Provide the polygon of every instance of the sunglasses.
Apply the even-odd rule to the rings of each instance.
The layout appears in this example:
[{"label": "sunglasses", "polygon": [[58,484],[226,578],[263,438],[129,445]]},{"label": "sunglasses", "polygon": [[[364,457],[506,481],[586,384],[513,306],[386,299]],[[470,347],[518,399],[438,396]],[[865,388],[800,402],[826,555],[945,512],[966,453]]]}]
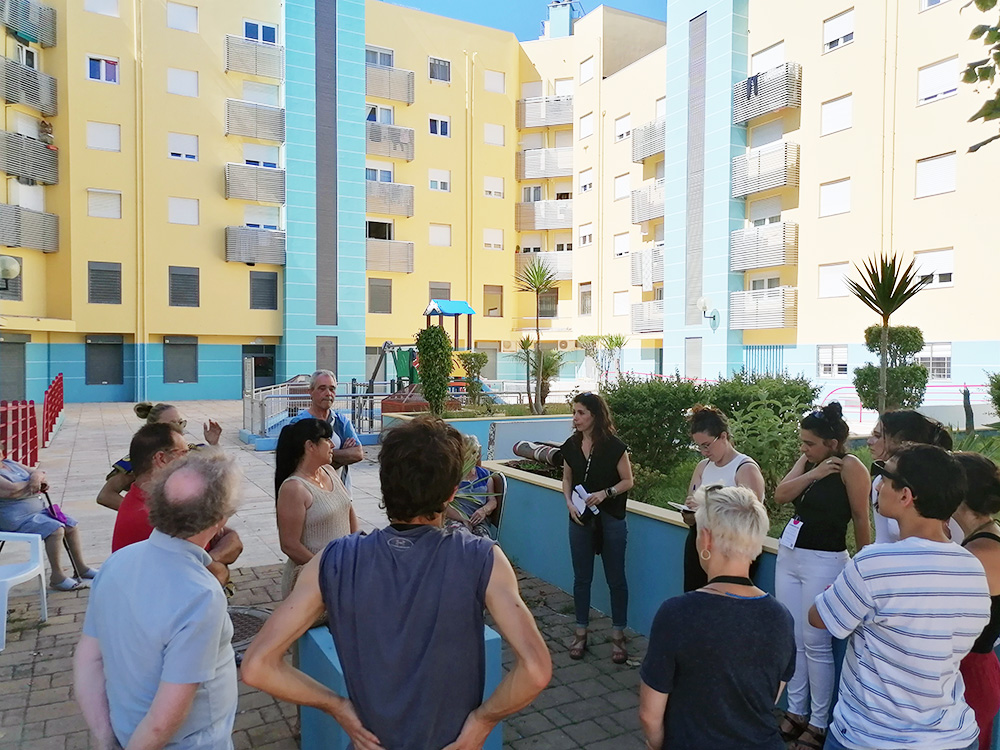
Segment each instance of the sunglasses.
[{"label": "sunglasses", "polygon": [[877,460],[872,462],[872,467],[871,472],[873,477],[879,476],[892,481],[896,486],[910,489],[912,493],[913,489],[911,484],[906,481],[902,476],[897,473],[890,471],[886,468],[886,462],[882,460]]}]

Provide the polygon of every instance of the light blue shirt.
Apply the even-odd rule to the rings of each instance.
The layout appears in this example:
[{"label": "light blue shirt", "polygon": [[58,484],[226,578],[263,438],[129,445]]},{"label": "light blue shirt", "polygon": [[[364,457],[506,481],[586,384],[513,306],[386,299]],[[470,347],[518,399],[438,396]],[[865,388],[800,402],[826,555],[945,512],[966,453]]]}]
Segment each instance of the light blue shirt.
[{"label": "light blue shirt", "polygon": [[[348,417],[331,409],[326,421],[330,422],[333,432],[333,449],[340,449],[347,439],[354,439],[360,446],[360,439],[352,423]],[[343,466],[340,470],[340,477],[344,483],[350,495],[352,495],[352,485],[349,473],[349,466]],[[305,419],[316,418],[307,409],[303,409],[296,416],[292,418],[289,424]]]},{"label": "light blue shirt", "polygon": [[238,698],[235,658],[231,643],[233,632],[225,595],[218,581],[205,567],[211,560],[207,552],[186,540],[172,538],[154,529],[148,540],[128,546],[111,555],[92,584],[83,633],[100,641],[112,727],[119,742],[124,748],[148,711],[161,681],[180,684],[200,683],[188,717],[166,748],[173,750],[227,750],[232,748],[232,730]]}]

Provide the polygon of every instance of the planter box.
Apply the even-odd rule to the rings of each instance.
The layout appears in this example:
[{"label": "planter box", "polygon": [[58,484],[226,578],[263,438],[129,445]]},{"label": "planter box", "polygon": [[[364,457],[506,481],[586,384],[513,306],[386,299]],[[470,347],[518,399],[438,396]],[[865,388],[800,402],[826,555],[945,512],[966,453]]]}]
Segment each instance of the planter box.
[{"label": "planter box", "polygon": [[[484,450],[484,458],[503,460],[514,458],[511,445],[518,440],[549,441],[562,443],[572,432],[571,415],[511,416],[495,415],[470,418],[459,418],[445,420],[463,434],[474,435],[479,441]],[[393,422],[412,419],[415,414],[387,414],[383,405],[383,429],[393,427]]]}]

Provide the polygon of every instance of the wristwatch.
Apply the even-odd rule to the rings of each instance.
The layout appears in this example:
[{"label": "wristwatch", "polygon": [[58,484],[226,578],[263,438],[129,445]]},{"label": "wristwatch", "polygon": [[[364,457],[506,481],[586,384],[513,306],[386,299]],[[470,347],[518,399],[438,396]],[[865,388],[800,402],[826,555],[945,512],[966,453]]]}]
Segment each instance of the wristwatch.
[{"label": "wristwatch", "polygon": [[610,486],[612,487],[607,488],[605,492],[606,492],[606,497],[610,499],[614,497],[617,493],[617,492],[614,486]]}]

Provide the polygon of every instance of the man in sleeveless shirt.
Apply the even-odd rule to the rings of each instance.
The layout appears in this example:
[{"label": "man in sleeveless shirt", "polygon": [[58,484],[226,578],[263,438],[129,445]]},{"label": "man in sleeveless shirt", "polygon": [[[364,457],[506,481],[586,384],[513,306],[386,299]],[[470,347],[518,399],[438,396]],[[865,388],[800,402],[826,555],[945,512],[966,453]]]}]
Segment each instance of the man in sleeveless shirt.
[{"label": "man in sleeveless shirt", "polygon": [[[335,540],[305,566],[291,595],[272,615],[247,652],[242,669],[243,681],[288,702],[318,707],[337,719],[358,750],[411,750],[479,748],[500,720],[526,706],[544,689],[551,677],[551,658],[531,615],[520,597],[513,568],[496,543],[461,531],[450,534],[443,529],[444,509],[453,498],[462,475],[462,435],[442,421],[427,415],[386,433],[379,456],[382,496],[391,525],[366,536],[356,534]],[[282,659],[287,649],[326,610],[343,669],[350,700],[311,679]],[[516,657],[512,667],[491,696],[483,701],[485,678],[484,605]]]}]

